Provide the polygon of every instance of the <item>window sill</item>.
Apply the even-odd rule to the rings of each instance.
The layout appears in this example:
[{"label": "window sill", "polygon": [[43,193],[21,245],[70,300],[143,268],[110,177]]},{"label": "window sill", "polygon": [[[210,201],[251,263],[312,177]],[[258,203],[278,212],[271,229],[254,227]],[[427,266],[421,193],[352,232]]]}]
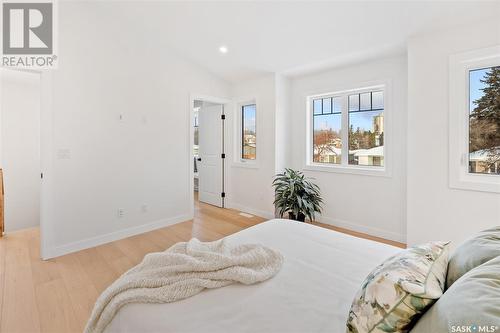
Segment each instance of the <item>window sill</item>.
[{"label": "window sill", "polygon": [[334,173],[350,174],[371,176],[386,177],[392,177],[386,167],[382,167],[374,166],[372,167],[354,166],[328,165],[316,164],[306,164],[303,169],[309,171],[329,172]]},{"label": "window sill", "polygon": [[500,176],[496,175],[470,174],[465,174],[456,178],[452,176],[450,178],[450,188],[455,189],[476,191],[496,193],[500,193]]}]

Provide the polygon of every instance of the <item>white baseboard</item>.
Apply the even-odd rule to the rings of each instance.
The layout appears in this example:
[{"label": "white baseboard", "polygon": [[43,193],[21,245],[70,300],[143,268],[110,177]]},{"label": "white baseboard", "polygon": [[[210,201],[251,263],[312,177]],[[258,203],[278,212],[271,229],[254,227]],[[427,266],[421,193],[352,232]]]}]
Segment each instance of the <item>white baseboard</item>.
[{"label": "white baseboard", "polygon": [[[380,237],[389,240],[405,243],[406,239],[405,235],[395,232],[385,230],[377,228],[366,226],[346,221],[322,216],[321,218],[319,215],[317,221],[322,223],[331,225],[358,232],[367,234],[373,236]],[[264,211],[248,207],[237,203],[231,202],[227,202],[227,207],[241,211],[247,213],[265,218],[273,219],[275,216],[273,212]]]},{"label": "white baseboard", "polygon": [[46,260],[52,258],[93,247],[107,243],[125,238],[151,231],[157,229],[165,227],[192,219],[192,215],[186,214],[171,218],[163,219],[149,223],[113,232],[103,235],[93,237],[67,244],[50,248],[45,252],[46,254],[42,259]]},{"label": "white baseboard", "polygon": [[229,202],[227,206],[230,208],[235,209],[240,211],[265,218],[271,219],[275,218],[274,213],[272,212],[265,211],[252,208],[236,203],[232,202]]},{"label": "white baseboard", "polygon": [[405,235],[398,233],[367,226],[362,225],[355,223],[327,217],[320,217],[316,220],[322,223],[331,225],[358,232],[367,234],[373,236],[380,237],[389,240],[405,243],[406,241]]}]

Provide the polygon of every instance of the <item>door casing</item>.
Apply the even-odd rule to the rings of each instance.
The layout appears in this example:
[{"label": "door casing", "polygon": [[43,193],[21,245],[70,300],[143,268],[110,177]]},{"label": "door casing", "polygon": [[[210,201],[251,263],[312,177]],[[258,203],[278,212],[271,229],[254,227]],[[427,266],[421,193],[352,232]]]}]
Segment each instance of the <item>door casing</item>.
[{"label": "door casing", "polygon": [[230,156],[230,152],[228,149],[228,142],[231,138],[229,131],[230,126],[229,125],[228,117],[230,117],[231,111],[234,103],[229,99],[201,94],[196,94],[194,93],[190,95],[189,102],[189,108],[188,113],[189,115],[187,124],[188,128],[188,140],[189,144],[188,165],[190,166],[188,176],[189,178],[187,183],[188,185],[190,216],[194,218],[194,162],[193,164],[194,156],[193,150],[194,140],[194,129],[193,125],[194,119],[194,109],[193,111],[194,101],[197,100],[218,104],[222,104],[224,109],[224,113],[226,117],[224,129],[224,136],[223,149],[226,155],[225,161],[223,163],[225,171],[223,175],[224,188],[226,193],[226,195],[223,206],[228,207],[227,193],[227,189],[230,188],[230,177],[228,177],[228,171]]},{"label": "door casing", "polygon": [[224,130],[224,115],[223,104],[214,104],[208,105],[204,102],[200,109],[198,117],[199,121],[198,130],[199,140],[198,175],[199,173],[198,196],[198,200],[221,208],[224,208],[224,198],[222,194],[224,191],[224,183],[223,179],[224,173],[224,158],[221,157],[224,153]]}]

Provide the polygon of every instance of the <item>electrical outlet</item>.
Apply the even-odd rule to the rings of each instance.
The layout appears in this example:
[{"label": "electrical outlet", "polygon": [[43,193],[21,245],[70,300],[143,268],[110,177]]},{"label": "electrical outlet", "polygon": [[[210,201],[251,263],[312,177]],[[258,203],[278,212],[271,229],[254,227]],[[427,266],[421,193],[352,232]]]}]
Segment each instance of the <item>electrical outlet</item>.
[{"label": "electrical outlet", "polygon": [[148,206],[147,204],[143,204],[141,207],[141,211],[142,213],[146,213],[148,210]]},{"label": "electrical outlet", "polygon": [[118,218],[122,218],[123,217],[125,213],[123,208],[119,208],[117,211],[117,216]]}]

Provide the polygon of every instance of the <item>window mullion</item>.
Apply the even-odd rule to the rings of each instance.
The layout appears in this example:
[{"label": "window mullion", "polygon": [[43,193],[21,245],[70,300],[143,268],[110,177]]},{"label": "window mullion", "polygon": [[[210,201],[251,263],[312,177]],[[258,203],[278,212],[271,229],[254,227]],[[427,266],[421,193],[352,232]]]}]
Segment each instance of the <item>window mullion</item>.
[{"label": "window mullion", "polygon": [[349,152],[348,145],[348,125],[349,127],[348,120],[348,95],[346,94],[341,97],[342,102],[341,105],[342,118],[341,123],[341,138],[342,142],[341,157],[341,166],[348,166],[348,150]]}]

